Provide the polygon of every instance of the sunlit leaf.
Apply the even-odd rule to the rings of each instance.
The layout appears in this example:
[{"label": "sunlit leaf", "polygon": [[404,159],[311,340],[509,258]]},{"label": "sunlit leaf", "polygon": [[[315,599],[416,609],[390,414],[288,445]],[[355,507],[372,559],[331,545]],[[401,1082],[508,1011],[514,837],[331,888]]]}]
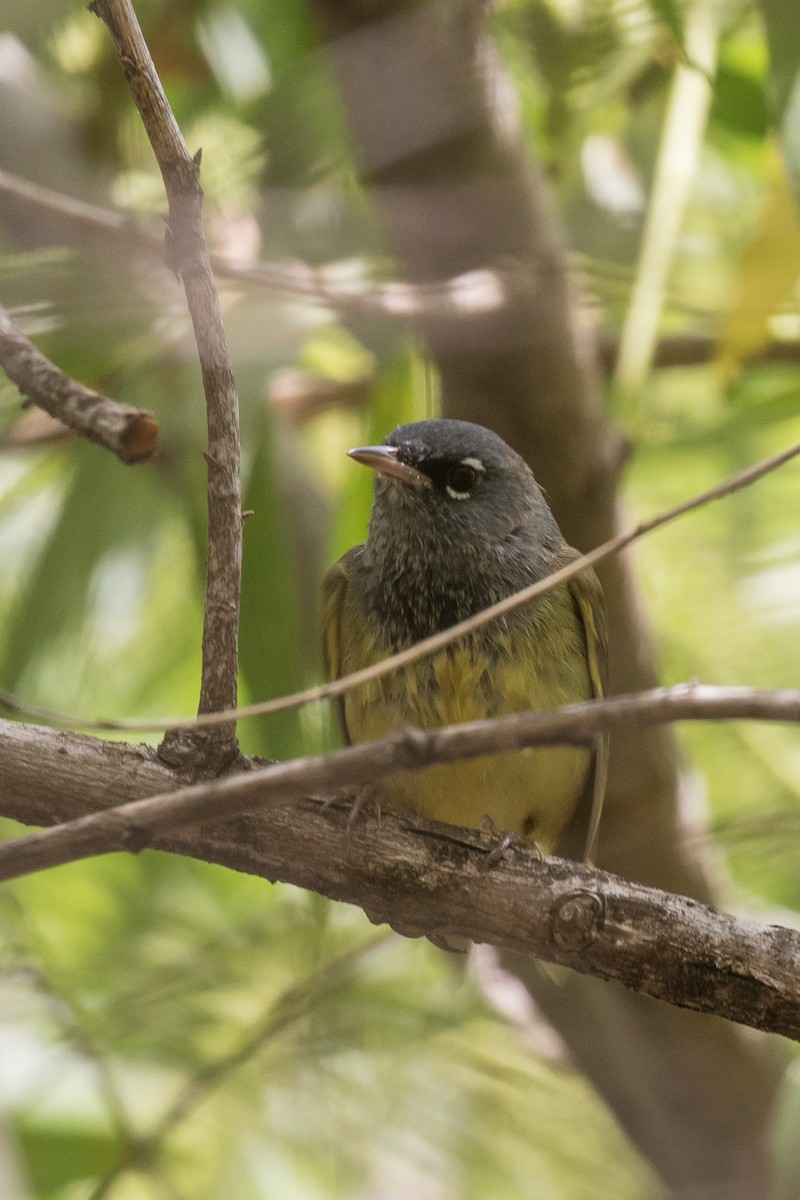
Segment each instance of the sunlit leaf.
[{"label": "sunlit leaf", "polygon": [[68,1185],[76,1182],[93,1181],[113,1167],[117,1153],[116,1141],[112,1133],[104,1133],[94,1128],[83,1128],[29,1120],[21,1116],[14,1121],[14,1131],[20,1150],[25,1174],[30,1183],[33,1195],[44,1200],[51,1196],[62,1195]]},{"label": "sunlit leaf", "polygon": [[797,208],[779,155],[773,146],[768,152],[767,193],[755,233],[742,258],[734,289],[734,301],[726,317],[717,351],[716,364],[723,381],[728,382],[748,356],[756,352],[770,337],[769,320],[790,294],[800,275],[800,225]]}]

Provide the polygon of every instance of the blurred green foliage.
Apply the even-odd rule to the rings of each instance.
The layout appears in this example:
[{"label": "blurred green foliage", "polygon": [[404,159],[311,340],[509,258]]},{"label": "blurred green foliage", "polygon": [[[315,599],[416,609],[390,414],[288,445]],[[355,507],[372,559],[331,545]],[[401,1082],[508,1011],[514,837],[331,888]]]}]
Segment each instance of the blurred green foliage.
[{"label": "blurred green foliage", "polygon": [[[460,967],[427,945],[374,934],[362,915],[297,892],[183,860],[150,854],[94,860],[23,881],[0,892],[0,1103],[25,1183],[36,1197],[314,1197],[404,1194],[459,1200],[489,1195],[554,1200],[658,1198],[660,1187],[548,1036],[530,1046],[480,998]],[[95,446],[19,440],[41,434],[10,385],[0,383],[0,682],[33,702],[88,716],[190,714],[198,693],[205,527],[202,393],[180,289],[169,274],[97,246],[71,245],[34,215],[0,227],[0,297],[47,353],[82,381],[158,413],[163,450],[151,465],[126,470]],[[774,129],[781,134],[788,180],[800,179],[796,119],[800,13],[779,0],[763,0],[762,13],[744,1],[720,11],[718,61],[697,176],[669,271],[660,335],[715,343],[729,330],[726,361],[654,369],[626,421],[634,444],[624,492],[630,514],[652,514],[800,437],[798,367],[743,359],[774,340],[800,359],[797,271],[782,251],[798,240],[790,205],[774,206]],[[382,438],[397,422],[435,413],[435,386],[408,330],[374,318],[342,322],[326,307],[224,283],[220,287],[242,401],[246,521],[242,627],[242,699],[276,696],[319,678],[317,591],[326,565],[365,534],[371,481],[343,458],[348,445]],[[209,238],[218,250],[338,265],[365,279],[384,262],[380,226],[359,189],[341,108],[304,7],[288,0],[144,0],[137,6],[167,90],[193,149],[202,144]],[[613,339],[625,322],[673,67],[686,60],[684,5],[668,0],[512,0],[493,16],[493,31],[520,93],[526,131],[554,181],[585,302],[603,333]],[[800,469],[796,465],[652,537],[637,550],[637,572],[658,634],[665,683],[690,678],[769,687],[795,685],[800,615]],[[75,195],[133,206],[159,229],[160,183],[103,26],[87,12],[57,1],[6,5],[3,21],[25,70],[13,77],[0,48],[0,84],[18,92],[0,122],[2,165]],[[793,730],[753,726],[691,726],[680,735],[707,795],[709,827],[698,813],[695,835],[723,862],[726,900],[764,917],[797,923],[799,907],[800,750]],[[329,717],[311,710],[242,727],[246,750],[280,758],[330,745]],[[339,387],[343,403],[309,415],[271,403],[271,379],[291,365]],[[787,1197],[796,1183],[797,1074],[775,1131]],[[372,379],[366,408],[347,399],[366,370]],[[775,259],[753,258],[747,250],[766,236]],[[42,127],[55,129],[57,155],[42,142]]]}]

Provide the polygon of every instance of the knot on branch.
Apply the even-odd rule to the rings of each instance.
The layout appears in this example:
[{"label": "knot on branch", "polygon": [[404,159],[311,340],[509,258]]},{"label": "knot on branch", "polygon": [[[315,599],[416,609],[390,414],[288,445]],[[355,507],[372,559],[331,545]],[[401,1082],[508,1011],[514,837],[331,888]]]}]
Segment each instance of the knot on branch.
[{"label": "knot on branch", "polygon": [[403,725],[390,732],[387,738],[389,742],[389,751],[393,764],[400,768],[410,768],[427,765],[430,755],[432,738],[430,733],[410,725]]},{"label": "knot on branch", "polygon": [[128,852],[132,854],[137,854],[150,847],[152,839],[150,830],[144,827],[133,824],[127,824],[123,826],[121,837],[122,847]]},{"label": "knot on branch", "polygon": [[549,935],[552,942],[562,949],[573,952],[586,949],[597,939],[605,924],[606,906],[603,896],[595,892],[582,889],[577,891],[571,892],[555,901],[551,909],[549,928]]}]

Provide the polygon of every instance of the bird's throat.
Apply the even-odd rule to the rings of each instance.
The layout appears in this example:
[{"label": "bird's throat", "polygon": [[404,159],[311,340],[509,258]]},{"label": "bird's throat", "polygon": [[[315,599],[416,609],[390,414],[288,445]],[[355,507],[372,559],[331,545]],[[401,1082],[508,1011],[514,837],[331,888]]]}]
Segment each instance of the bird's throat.
[{"label": "bird's throat", "polygon": [[395,539],[392,549],[367,543],[361,558],[357,591],[366,610],[377,626],[388,650],[395,651],[457,624],[531,582],[530,572],[503,561],[502,554],[480,554],[473,546],[466,551],[417,543],[413,550],[405,553]]}]

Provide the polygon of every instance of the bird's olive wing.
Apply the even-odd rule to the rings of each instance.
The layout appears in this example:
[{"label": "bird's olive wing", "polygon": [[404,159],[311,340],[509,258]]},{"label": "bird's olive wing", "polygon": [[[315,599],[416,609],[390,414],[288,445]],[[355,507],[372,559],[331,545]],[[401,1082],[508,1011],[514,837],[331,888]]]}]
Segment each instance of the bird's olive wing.
[{"label": "bird's olive wing", "polygon": [[[607,637],[605,607],[601,586],[593,570],[588,569],[569,582],[568,587],[583,625],[586,640],[587,658],[593,697],[597,699],[604,697],[607,692]],[[588,799],[590,806],[584,856],[585,861],[591,862],[595,853],[607,782],[608,771],[609,739],[607,733],[596,738],[592,774],[590,779]]]},{"label": "bird's olive wing", "polygon": [[[323,587],[323,653],[326,675],[329,680],[337,679],[357,668],[350,661],[354,647],[361,645],[361,639],[353,636],[354,598],[352,592],[351,568],[354,555],[362,550],[360,546],[352,549],[336,562],[326,575]],[[344,697],[340,695],[333,700],[344,744],[350,744],[351,740],[346,723]]]}]

